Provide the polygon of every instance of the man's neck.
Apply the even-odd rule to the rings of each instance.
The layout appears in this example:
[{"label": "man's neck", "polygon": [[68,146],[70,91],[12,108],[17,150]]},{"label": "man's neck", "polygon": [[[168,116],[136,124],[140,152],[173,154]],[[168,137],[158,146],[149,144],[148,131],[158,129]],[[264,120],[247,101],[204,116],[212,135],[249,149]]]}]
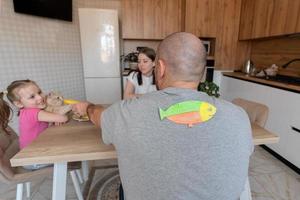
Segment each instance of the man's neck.
[{"label": "man's neck", "polygon": [[178,81],[174,82],[170,84],[169,84],[165,87],[163,88],[172,87],[179,88],[190,89],[197,90],[198,86],[198,83],[194,82],[193,82]]}]

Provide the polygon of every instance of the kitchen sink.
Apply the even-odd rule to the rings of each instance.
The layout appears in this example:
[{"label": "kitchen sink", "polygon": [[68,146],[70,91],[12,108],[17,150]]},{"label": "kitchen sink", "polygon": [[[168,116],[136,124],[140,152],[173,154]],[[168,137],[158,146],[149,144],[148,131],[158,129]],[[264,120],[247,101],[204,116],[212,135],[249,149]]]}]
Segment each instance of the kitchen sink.
[{"label": "kitchen sink", "polygon": [[279,82],[284,83],[298,85],[300,85],[300,77],[296,77],[281,75],[277,75],[275,76],[270,76],[266,78],[266,79]]}]

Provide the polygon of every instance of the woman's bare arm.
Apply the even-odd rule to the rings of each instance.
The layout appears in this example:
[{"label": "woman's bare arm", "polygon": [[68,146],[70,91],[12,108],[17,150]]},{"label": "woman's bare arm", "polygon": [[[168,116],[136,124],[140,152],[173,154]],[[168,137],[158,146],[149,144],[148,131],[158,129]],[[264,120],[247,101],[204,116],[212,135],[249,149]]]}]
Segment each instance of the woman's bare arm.
[{"label": "woman's bare arm", "polygon": [[134,85],[129,81],[127,79],[126,86],[124,92],[124,99],[128,99],[138,96],[140,96],[134,93],[135,89]]}]

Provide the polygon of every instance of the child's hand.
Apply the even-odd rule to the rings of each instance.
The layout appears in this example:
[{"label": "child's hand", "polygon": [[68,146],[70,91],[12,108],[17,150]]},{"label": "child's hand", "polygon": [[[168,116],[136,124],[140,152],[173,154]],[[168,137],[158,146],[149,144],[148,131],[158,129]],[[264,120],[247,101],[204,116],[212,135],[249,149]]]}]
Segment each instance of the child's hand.
[{"label": "child's hand", "polygon": [[54,122],[55,127],[56,126],[59,126],[65,124],[67,122]]}]

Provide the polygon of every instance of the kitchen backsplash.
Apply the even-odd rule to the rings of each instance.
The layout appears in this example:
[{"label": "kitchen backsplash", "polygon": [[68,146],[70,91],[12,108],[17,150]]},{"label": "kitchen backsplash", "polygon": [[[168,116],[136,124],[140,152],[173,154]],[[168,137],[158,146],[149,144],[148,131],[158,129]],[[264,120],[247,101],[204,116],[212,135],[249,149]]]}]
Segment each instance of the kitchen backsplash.
[{"label": "kitchen backsplash", "polygon": [[[256,40],[252,42],[251,59],[257,68],[265,68],[270,67],[273,63],[280,67],[286,63],[292,60],[300,57],[300,37],[280,37],[278,38],[267,39],[261,40]],[[300,63],[299,61],[292,63],[285,69],[280,68],[278,73],[283,75],[294,76],[300,77]]]},{"label": "kitchen backsplash", "polygon": [[[0,15],[0,91],[5,90],[9,83],[18,79],[31,79],[36,81],[45,93],[54,90],[62,92],[65,97],[84,100],[85,98],[81,52],[78,16],[78,7],[106,8],[117,9],[120,11],[121,5],[120,0],[73,0],[73,22],[52,19],[22,14],[15,13],[13,7],[13,0],[1,0]],[[17,131],[17,118],[14,116],[11,125]]]}]

